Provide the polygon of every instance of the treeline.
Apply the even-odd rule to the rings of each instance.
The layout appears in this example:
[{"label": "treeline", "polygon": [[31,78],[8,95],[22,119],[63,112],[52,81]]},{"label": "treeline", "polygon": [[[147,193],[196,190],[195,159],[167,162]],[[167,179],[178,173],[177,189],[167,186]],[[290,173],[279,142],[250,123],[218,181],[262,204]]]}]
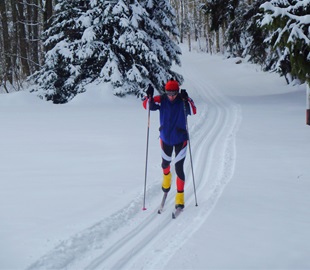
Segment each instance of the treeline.
[{"label": "treeline", "polygon": [[[309,36],[310,22],[310,1],[306,0],[201,0],[170,0],[170,4],[175,8],[175,20],[179,31],[178,42],[187,43],[189,51],[194,48],[207,53],[222,53],[228,56],[246,57],[251,61],[261,65],[264,70],[274,70],[285,76],[288,83],[296,80],[309,82],[310,64],[310,40]],[[43,43],[48,37],[43,34],[48,32],[52,22],[56,3],[65,3],[69,0],[0,0],[0,90],[7,92],[22,89],[27,78],[44,67],[46,53],[52,49],[50,43]],[[146,7],[152,3],[156,6],[167,1],[144,0],[142,6]],[[76,6],[89,6],[84,1],[75,0]],[[120,2],[115,0],[111,1],[91,1],[96,2]],[[137,1],[131,0],[127,4],[132,4]],[[64,33],[73,34],[71,29]]]},{"label": "treeline", "polygon": [[275,71],[283,75],[288,84],[295,80],[310,83],[310,0],[304,0],[195,0],[171,0],[172,4],[175,8],[177,12],[177,20],[181,33],[180,37],[181,41],[186,38],[188,42],[189,50],[191,50],[194,45],[196,49],[212,53],[222,53],[228,56],[248,57],[251,62],[259,64],[266,71]]},{"label": "treeline", "polygon": [[20,90],[27,77],[39,69],[44,60],[44,49],[42,43],[42,32],[49,28],[49,20],[53,13],[53,7],[56,1],[50,0],[29,0],[25,1],[21,0],[0,0],[0,17],[1,21],[0,42],[0,87],[8,93],[10,89]]}]

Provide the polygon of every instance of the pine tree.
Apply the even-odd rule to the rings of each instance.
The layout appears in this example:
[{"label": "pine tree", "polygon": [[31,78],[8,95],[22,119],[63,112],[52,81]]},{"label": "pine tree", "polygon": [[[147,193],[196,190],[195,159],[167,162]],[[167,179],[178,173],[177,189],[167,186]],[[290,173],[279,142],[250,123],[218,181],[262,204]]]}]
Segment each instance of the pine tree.
[{"label": "pine tree", "polygon": [[249,61],[260,64],[262,65],[264,69],[269,69],[270,64],[267,60],[267,44],[264,43],[264,40],[267,36],[267,31],[262,29],[258,24],[258,20],[259,20],[262,14],[260,11],[260,5],[266,0],[259,0],[251,4],[245,2],[241,2],[238,6],[235,11],[235,17],[230,23],[227,30],[225,44],[228,48],[228,53],[233,56],[245,57],[249,55]]},{"label": "pine tree", "polygon": [[225,14],[226,14],[229,0],[209,0],[203,5],[202,6],[202,10],[206,13],[204,14],[209,14],[210,16],[211,23],[210,28],[211,31],[217,31],[221,28],[220,27],[224,25],[226,19]]},{"label": "pine tree", "polygon": [[51,100],[55,103],[64,103],[73,98],[78,93],[83,91],[81,84],[83,77],[83,71],[81,70],[82,62],[80,56],[82,49],[84,33],[89,23],[84,13],[85,9],[85,3],[76,2],[75,0],[67,0],[65,1],[61,1],[55,8],[56,14],[50,19],[52,20],[50,28],[48,28],[44,34],[45,36],[45,40],[44,44],[47,48],[51,48],[47,52],[45,58],[45,63],[42,69],[33,75],[34,81],[37,84],[33,90],[38,92],[39,97]]},{"label": "pine tree", "polygon": [[100,8],[105,11],[98,19],[99,22],[96,28],[98,39],[102,36],[104,41],[107,45],[107,59],[100,73],[100,78],[106,82],[110,82],[114,88],[114,94],[121,96],[129,93],[133,93],[138,96],[143,95],[143,91],[149,84],[153,85],[156,90],[161,91],[165,82],[172,77],[175,77],[180,83],[184,80],[182,76],[171,70],[173,62],[180,65],[180,60],[178,56],[181,52],[179,47],[175,43],[168,35],[168,33],[177,38],[179,34],[175,23],[173,11],[168,1],[151,1],[119,0],[114,4],[102,2]]},{"label": "pine tree", "polygon": [[[309,18],[310,10],[310,2],[307,0],[289,0],[291,1],[283,0],[272,0],[261,5],[265,13],[261,23],[262,26],[267,28],[270,32],[270,37],[265,41],[269,44],[278,52],[277,67],[285,76],[287,74],[304,81],[310,82],[310,36],[309,32],[310,22]],[[289,82],[291,80],[287,77],[286,77]]]},{"label": "pine tree", "polygon": [[176,22],[176,15],[168,0],[143,0],[145,1],[140,1],[148,13],[150,19],[146,21],[146,28],[148,29],[148,33],[151,38],[151,42],[150,47],[152,51],[156,52],[158,60],[153,62],[148,65],[148,70],[151,70],[150,77],[152,82],[156,89],[160,92],[164,89],[162,85],[172,77],[181,83],[183,82],[183,77],[179,74],[171,70],[171,67],[174,61],[178,65],[182,65],[179,57],[181,50],[177,44],[168,36],[169,32],[176,40],[179,36],[179,31]]},{"label": "pine tree", "polygon": [[78,1],[78,6],[75,0],[66,0],[58,4],[56,14],[52,19],[51,27],[46,31],[47,38],[44,44],[50,48],[47,53],[44,67],[34,77],[38,86],[35,90],[42,97],[57,103],[64,103],[70,100],[77,94],[84,91],[84,87],[87,83],[96,80],[111,84],[114,89],[114,94],[120,96],[132,93],[140,97],[150,82],[158,90],[162,89],[164,83],[172,76],[182,82],[182,76],[170,70],[173,62],[180,64],[178,56],[181,52],[177,45],[170,39],[167,33],[177,37],[176,25],[173,19],[173,11],[167,1],[159,1],[162,11],[155,14],[148,13],[147,8],[151,12],[155,8],[150,2],[131,0],[122,0],[108,1],[102,0]]},{"label": "pine tree", "polygon": [[145,34],[138,28],[141,21],[140,13],[143,14],[143,10],[137,5],[137,11],[127,2],[122,0],[113,2],[101,1],[99,8],[103,11],[96,19],[98,22],[94,28],[96,34],[96,38],[104,44],[104,50],[99,53],[105,55],[98,67],[99,69],[99,78],[105,82],[110,82],[114,89],[114,94],[121,96],[125,95],[127,93],[138,93],[143,86],[143,78],[147,76],[147,72],[143,66],[139,64],[139,55],[144,45]]}]

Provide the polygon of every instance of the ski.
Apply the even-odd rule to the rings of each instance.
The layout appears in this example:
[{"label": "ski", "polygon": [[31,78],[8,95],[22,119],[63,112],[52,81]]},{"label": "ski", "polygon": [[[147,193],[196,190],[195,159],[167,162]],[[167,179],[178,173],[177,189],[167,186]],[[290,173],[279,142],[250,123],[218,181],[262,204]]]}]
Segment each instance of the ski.
[{"label": "ski", "polygon": [[183,210],[183,208],[179,207],[178,206],[174,212],[172,212],[172,219],[176,219],[180,214]]},{"label": "ski", "polygon": [[161,214],[163,211],[164,207],[168,192],[165,192],[162,199],[158,212],[158,214]]}]

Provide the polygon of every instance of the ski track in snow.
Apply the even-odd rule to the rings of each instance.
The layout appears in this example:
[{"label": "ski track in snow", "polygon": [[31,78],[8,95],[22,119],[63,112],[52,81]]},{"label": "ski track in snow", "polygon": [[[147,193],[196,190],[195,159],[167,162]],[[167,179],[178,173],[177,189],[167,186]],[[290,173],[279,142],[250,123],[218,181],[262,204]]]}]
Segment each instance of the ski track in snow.
[{"label": "ski track in snow", "polygon": [[193,87],[190,91],[199,111],[196,116],[189,117],[191,146],[198,203],[198,207],[195,207],[195,200],[189,153],[185,165],[185,172],[187,176],[185,191],[185,198],[186,206],[184,212],[175,221],[170,217],[174,206],[174,199],[175,191],[171,190],[166,202],[165,209],[161,215],[156,214],[163,194],[160,189],[160,182],[149,185],[147,191],[148,211],[141,211],[143,194],[131,202],[129,206],[83,231],[62,242],[47,254],[29,266],[27,270],[48,269],[85,269],[89,270],[102,269],[163,269],[172,257],[200,227],[207,219],[228,182],[233,175],[236,157],[235,138],[241,119],[241,111],[239,106],[223,95],[204,78],[202,71],[193,70],[190,74],[184,74],[185,79]]}]

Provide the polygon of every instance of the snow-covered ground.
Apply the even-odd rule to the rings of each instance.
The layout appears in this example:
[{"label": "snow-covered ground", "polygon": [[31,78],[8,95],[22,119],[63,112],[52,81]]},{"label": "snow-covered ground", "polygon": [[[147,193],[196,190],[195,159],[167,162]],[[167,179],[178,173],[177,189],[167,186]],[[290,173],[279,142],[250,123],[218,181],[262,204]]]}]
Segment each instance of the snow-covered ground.
[{"label": "snow-covered ground", "polygon": [[170,218],[174,203],[175,188],[171,190],[164,213],[158,216],[157,211],[162,195],[161,184],[160,150],[158,136],[158,112],[151,113],[146,205],[148,210],[142,212],[147,124],[147,112],[143,109],[140,101],[133,97],[122,99],[114,97],[105,85],[92,85],[87,92],[78,96],[67,105],[55,105],[41,101],[32,94],[21,92],[0,96],[0,115],[1,121],[0,144],[0,269],[192,269],[310,269],[310,169],[310,127],[305,124],[306,86],[287,86],[284,79],[275,74],[263,73],[257,66],[246,63],[236,64],[236,59],[225,59],[221,56],[192,53],[183,48],[182,66],[175,69],[186,77],[182,87],[186,89],[197,105],[198,113],[188,118],[198,203],[196,208],[189,154],[185,166],[187,178],[185,189],[186,209],[175,221]]}]

